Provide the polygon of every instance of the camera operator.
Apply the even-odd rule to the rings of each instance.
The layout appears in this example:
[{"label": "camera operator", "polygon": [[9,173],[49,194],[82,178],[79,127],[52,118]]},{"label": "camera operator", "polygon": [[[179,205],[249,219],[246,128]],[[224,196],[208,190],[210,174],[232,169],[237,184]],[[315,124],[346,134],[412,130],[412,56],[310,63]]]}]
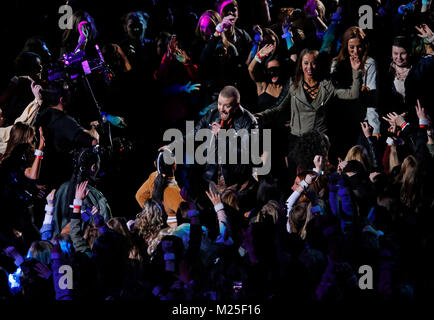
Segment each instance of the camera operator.
[{"label": "camera operator", "polygon": [[92,129],[86,130],[73,118],[67,114],[68,107],[70,103],[70,94],[69,89],[64,81],[53,81],[41,92],[43,102],[46,107],[38,116],[36,123],[37,127],[43,127],[46,140],[46,160],[42,168],[42,172],[41,176],[46,184],[57,188],[60,184],[69,179],[72,173],[72,161],[69,153],[76,148],[96,146],[99,142],[99,136],[95,128],[97,123],[91,123]]}]

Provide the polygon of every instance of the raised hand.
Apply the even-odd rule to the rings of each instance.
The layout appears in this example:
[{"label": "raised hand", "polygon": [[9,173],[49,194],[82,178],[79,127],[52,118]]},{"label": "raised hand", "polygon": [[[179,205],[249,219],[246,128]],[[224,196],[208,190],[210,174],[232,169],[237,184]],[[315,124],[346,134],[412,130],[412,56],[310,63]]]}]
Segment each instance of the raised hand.
[{"label": "raised hand", "polygon": [[263,39],[263,32],[260,26],[259,25],[255,25],[253,28],[253,29],[255,33],[254,37],[254,41],[257,43],[261,42]]},{"label": "raised hand", "polygon": [[286,18],[282,24],[282,28],[283,34],[291,33],[290,32],[291,24],[289,20],[289,16],[288,18]]},{"label": "raised hand", "polygon": [[417,106],[414,108],[416,108],[416,112],[419,119],[420,120],[424,120],[428,122],[428,123],[432,122],[430,120],[430,118],[426,113],[424,108],[422,107],[421,106],[419,99],[417,99]]},{"label": "raised hand", "polygon": [[338,172],[342,172],[348,163],[347,161],[344,161],[340,158],[338,158],[339,163],[338,164]]},{"label": "raised hand", "polygon": [[216,193],[212,190],[211,185],[209,188],[209,192],[205,191],[206,194],[210,200],[212,202],[214,206],[220,203],[221,203],[221,198],[220,194]]},{"label": "raised hand", "polygon": [[307,17],[317,17],[318,15],[318,13],[316,9],[317,5],[317,1],[315,0],[308,0],[305,6],[304,5],[304,9],[306,13]]},{"label": "raised hand", "polygon": [[47,279],[51,276],[52,272],[44,263],[42,263],[39,262],[35,264],[34,269],[37,273],[37,274],[40,278]]},{"label": "raised hand", "polygon": [[80,200],[82,200],[88,195],[89,191],[88,189],[86,192],[86,186],[87,188],[88,181],[84,181],[79,184],[77,184],[75,196],[75,199]]},{"label": "raised hand", "polygon": [[36,100],[42,100],[42,97],[41,92],[42,88],[39,84],[38,86],[32,79],[31,85],[31,89],[34,96]]},{"label": "raised hand", "polygon": [[434,32],[425,24],[423,24],[419,26],[421,27],[415,26],[415,27],[419,32],[419,34],[417,34],[420,38],[424,38],[429,39],[433,37],[434,36]]},{"label": "raised hand", "polygon": [[325,165],[324,158],[324,157],[320,155],[317,155],[315,156],[313,161],[316,169],[319,170],[323,170]]},{"label": "raised hand", "polygon": [[387,121],[391,126],[394,125],[398,127],[399,127],[406,122],[405,121],[403,117],[403,114],[399,115],[395,112],[393,112],[387,114],[385,118],[384,116],[383,119]]},{"label": "raised hand", "polygon": [[311,184],[315,181],[318,176],[316,175],[318,174],[309,173],[311,174],[307,174],[304,180],[304,181],[310,185]]},{"label": "raised hand", "polygon": [[232,26],[235,22],[235,16],[231,15],[227,15],[229,16],[224,17],[221,23],[220,23],[216,26],[216,30],[219,32],[223,32],[223,31],[227,30],[228,27]]},{"label": "raised hand", "polygon": [[187,93],[191,93],[193,91],[201,90],[200,89],[201,84],[191,84],[191,81],[189,81],[186,85],[182,87],[182,91],[186,92]]},{"label": "raised hand", "polygon": [[369,123],[367,121],[359,123],[361,124],[361,126],[362,130],[366,138],[370,137],[371,135],[372,137],[373,131],[373,127],[369,125]]},{"label": "raised hand", "polygon": [[258,52],[261,57],[265,57],[271,54],[275,48],[275,45],[269,44],[267,44],[258,51],[260,52]]},{"label": "raised hand", "polygon": [[175,55],[176,58],[180,63],[185,64],[187,61],[188,60],[188,56],[184,50],[178,49],[177,48]]},{"label": "raised hand", "polygon": [[168,55],[171,56],[175,55],[178,48],[178,43],[176,35],[172,35],[170,40],[168,44]]},{"label": "raised hand", "polygon": [[47,204],[53,206],[55,201],[55,195],[56,189],[53,189],[47,196],[46,198],[47,202]]},{"label": "raised hand", "polygon": [[43,134],[43,130],[42,127],[39,127],[39,144],[38,149],[42,151],[44,149],[45,143],[45,139]]}]

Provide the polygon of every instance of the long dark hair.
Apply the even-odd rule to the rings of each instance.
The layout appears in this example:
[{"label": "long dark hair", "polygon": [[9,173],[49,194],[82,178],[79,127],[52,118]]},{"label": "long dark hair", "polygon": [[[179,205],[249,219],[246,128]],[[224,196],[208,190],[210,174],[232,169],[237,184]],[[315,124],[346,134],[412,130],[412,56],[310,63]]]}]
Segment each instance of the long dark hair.
[{"label": "long dark hair", "polygon": [[[303,49],[298,58],[296,64],[296,68],[295,73],[293,79],[293,85],[294,89],[297,89],[299,85],[300,81],[303,77],[302,64],[303,57],[307,54],[311,54],[315,56],[315,59],[317,59],[319,54],[317,50],[315,50],[306,48],[304,49]],[[319,72],[314,72],[314,78],[318,73]]]},{"label": "long dark hair", "polygon": [[[152,199],[162,204],[164,195],[164,191],[168,184],[168,178],[173,176],[174,157],[173,153],[171,153],[165,149],[158,153],[156,161],[156,165],[158,173],[154,182],[154,186],[153,190]],[[165,153],[166,151],[166,156],[173,160],[173,163],[167,164],[165,160]]]}]

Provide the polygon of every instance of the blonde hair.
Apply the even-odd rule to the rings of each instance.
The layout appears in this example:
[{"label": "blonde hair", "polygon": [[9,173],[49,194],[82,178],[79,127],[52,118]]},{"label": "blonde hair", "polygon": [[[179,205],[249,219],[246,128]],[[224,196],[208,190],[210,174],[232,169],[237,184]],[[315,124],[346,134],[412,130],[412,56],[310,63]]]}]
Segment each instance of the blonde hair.
[{"label": "blonde hair", "polygon": [[400,172],[395,179],[395,183],[401,183],[400,194],[400,199],[401,203],[407,207],[412,208],[417,202],[417,192],[419,187],[418,184],[418,163],[417,159],[413,156],[409,154],[404,160],[401,166]]},{"label": "blonde hair", "polygon": [[366,150],[363,146],[359,145],[355,145],[348,151],[344,161],[348,161],[355,160],[360,162],[364,168],[366,172],[370,172],[370,170],[372,167],[370,159],[368,154]]},{"label": "blonde hair", "polygon": [[311,212],[312,204],[309,202],[301,202],[296,204],[290,214],[289,219],[290,219],[291,231],[298,234],[304,240],[306,237],[306,228],[308,223],[313,217]]},{"label": "blonde hair", "polygon": [[157,237],[161,229],[164,227],[165,223],[163,217],[163,212],[161,206],[155,201],[149,198],[145,203],[141,212],[136,216],[134,229],[135,228],[140,236],[142,236],[145,241],[148,245]]},{"label": "blonde hair", "polygon": [[228,188],[224,190],[221,195],[221,199],[222,203],[237,210],[239,210],[238,197],[238,193],[234,190],[232,188]]},{"label": "blonde hair", "polygon": [[204,35],[200,27],[201,23],[204,18],[209,18],[209,19],[214,25],[214,30],[215,32],[215,27],[221,22],[221,18],[217,11],[211,10],[207,10],[201,15],[198,21],[197,26],[195,32],[196,36],[203,38]]},{"label": "blonde hair", "polygon": [[256,217],[256,218],[254,222],[260,222],[264,221],[269,215],[272,219],[274,224],[276,224],[278,219],[280,206],[279,206],[278,202],[274,200],[270,200],[264,205]]},{"label": "blonde hair", "polygon": [[27,124],[21,122],[17,122],[11,128],[9,140],[8,140],[5,152],[0,158],[0,164],[4,160],[8,158],[16,146],[20,144],[24,144],[29,143],[29,141],[35,137],[35,128]]}]

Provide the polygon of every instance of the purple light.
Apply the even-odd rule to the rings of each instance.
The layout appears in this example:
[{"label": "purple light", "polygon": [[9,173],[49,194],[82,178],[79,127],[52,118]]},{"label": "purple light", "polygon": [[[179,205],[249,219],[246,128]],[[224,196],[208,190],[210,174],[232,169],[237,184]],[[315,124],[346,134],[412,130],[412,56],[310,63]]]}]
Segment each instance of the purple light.
[{"label": "purple light", "polygon": [[72,75],[71,78],[72,79],[74,79],[78,77],[78,74],[74,74],[76,75]]}]

